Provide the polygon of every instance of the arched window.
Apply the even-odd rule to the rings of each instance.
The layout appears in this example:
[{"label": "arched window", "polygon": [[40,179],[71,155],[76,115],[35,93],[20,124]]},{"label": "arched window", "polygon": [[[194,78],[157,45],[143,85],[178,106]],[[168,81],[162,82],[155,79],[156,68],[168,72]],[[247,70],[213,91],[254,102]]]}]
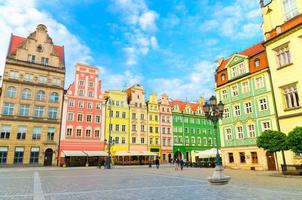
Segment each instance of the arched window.
[{"label": "arched window", "polygon": [[31,90],[27,88],[25,88],[24,90],[23,88],[22,95],[22,99],[31,99]]},{"label": "arched window", "polygon": [[6,96],[10,98],[16,98],[16,88],[12,86],[8,87],[6,92]]},{"label": "arched window", "polygon": [[45,101],[45,96],[46,96],[44,91],[42,90],[38,91],[38,92],[36,96],[36,100],[39,101]]},{"label": "arched window", "polygon": [[42,45],[40,44],[38,45],[36,50],[38,51],[36,52],[42,52],[43,50]]},{"label": "arched window", "polygon": [[225,79],[225,74],[223,74],[225,73],[221,74],[221,80],[224,81]]},{"label": "arched window", "polygon": [[52,92],[50,96],[50,102],[59,102],[59,97],[58,93],[54,92]]}]

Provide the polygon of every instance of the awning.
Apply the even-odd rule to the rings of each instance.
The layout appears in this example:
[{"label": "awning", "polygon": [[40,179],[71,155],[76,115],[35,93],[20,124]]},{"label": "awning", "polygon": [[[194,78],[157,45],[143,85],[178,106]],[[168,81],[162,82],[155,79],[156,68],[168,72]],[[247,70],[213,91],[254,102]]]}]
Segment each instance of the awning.
[{"label": "awning", "polygon": [[108,156],[108,153],[103,151],[84,151],[85,154],[90,157],[97,156]]},{"label": "awning", "polygon": [[[202,151],[195,151],[196,154],[194,155],[197,156],[200,158],[207,158],[216,157],[217,150],[215,149],[217,148],[214,148],[210,149]],[[219,152],[220,154],[220,149]]]},{"label": "awning", "polygon": [[116,152],[114,156],[157,156],[158,154],[153,152],[141,151],[129,151],[131,152],[123,151],[120,151]]},{"label": "awning", "polygon": [[63,151],[62,157],[71,156],[87,156],[87,154],[86,154],[82,151]]}]

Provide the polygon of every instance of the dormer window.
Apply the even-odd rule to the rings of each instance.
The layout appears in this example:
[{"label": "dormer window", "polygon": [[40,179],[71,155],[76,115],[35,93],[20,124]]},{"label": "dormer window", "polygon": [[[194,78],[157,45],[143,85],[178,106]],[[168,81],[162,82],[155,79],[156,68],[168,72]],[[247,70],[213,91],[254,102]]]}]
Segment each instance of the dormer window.
[{"label": "dormer window", "polygon": [[221,80],[224,81],[225,79],[225,74],[222,74],[221,76]]},{"label": "dormer window", "polygon": [[240,63],[238,67],[239,71],[239,75],[243,74],[244,73],[245,73],[244,65],[241,63],[241,65]]},{"label": "dormer window", "polygon": [[42,52],[43,51],[42,46],[41,44],[37,46],[36,51],[38,52]]},{"label": "dormer window", "polygon": [[284,13],[285,15],[286,20],[289,20],[294,17],[298,15],[298,12],[296,0],[283,0]]},{"label": "dormer window", "polygon": [[259,67],[260,65],[260,61],[257,57],[257,60],[256,58],[254,62],[255,66],[255,67]]}]

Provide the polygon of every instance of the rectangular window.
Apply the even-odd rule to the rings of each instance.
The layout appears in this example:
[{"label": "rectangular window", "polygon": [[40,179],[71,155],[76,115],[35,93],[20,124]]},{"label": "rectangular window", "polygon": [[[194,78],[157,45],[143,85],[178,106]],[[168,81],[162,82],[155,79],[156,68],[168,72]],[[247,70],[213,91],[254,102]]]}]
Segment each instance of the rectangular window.
[{"label": "rectangular window", "polygon": [[263,98],[259,100],[260,110],[263,111],[268,109],[267,102],[266,98]]},{"label": "rectangular window", "polygon": [[132,137],[132,143],[135,144],[136,142],[136,137]]},{"label": "rectangular window", "polygon": [[52,85],[59,86],[61,86],[61,80],[59,79],[52,79]]},{"label": "rectangular window", "polygon": [[44,57],[41,57],[41,64],[44,65],[48,65],[48,63],[49,59]]},{"label": "rectangular window", "polygon": [[228,129],[225,129],[226,139],[228,140],[232,140],[232,132],[230,128],[226,128]]},{"label": "rectangular window", "polygon": [[153,144],[153,139],[151,137],[149,140],[150,144]]},{"label": "rectangular window", "polygon": [[27,127],[23,126],[19,126],[18,128],[17,137],[18,140],[25,140],[26,137]]},{"label": "rectangular window", "polygon": [[264,131],[267,130],[271,130],[270,122],[263,122],[262,125],[263,125],[263,129]]},{"label": "rectangular window", "polygon": [[142,144],[146,143],[144,142],[144,138],[141,138],[141,144]]},{"label": "rectangular window", "polygon": [[87,104],[87,108],[90,109],[94,108],[93,107],[93,103],[89,102]]},{"label": "rectangular window", "polygon": [[94,95],[95,94],[91,91],[88,91],[88,95],[89,97],[93,97]]},{"label": "rectangular window", "polygon": [[247,81],[242,83],[243,93],[247,93],[250,92],[249,83]]},{"label": "rectangular window", "polygon": [[144,114],[141,114],[141,120],[144,120]]},{"label": "rectangular window", "polygon": [[164,137],[163,142],[163,146],[166,146],[166,139]]},{"label": "rectangular window", "polygon": [[155,127],[155,133],[159,133],[159,128],[157,127]]},{"label": "rectangular window", "polygon": [[77,121],[82,122],[83,120],[83,114],[78,114],[77,119]]},{"label": "rectangular window", "polygon": [[48,128],[47,136],[47,140],[50,141],[54,141],[55,129],[56,128]]},{"label": "rectangular window", "polygon": [[240,152],[239,154],[240,158],[240,162],[242,163],[246,163],[245,153],[244,152]]},{"label": "rectangular window", "polygon": [[255,84],[255,87],[257,89],[259,89],[264,87],[264,81],[262,76],[255,79],[256,86]]},{"label": "rectangular window", "polygon": [[7,161],[7,157],[8,147],[0,147],[0,164],[5,164]]},{"label": "rectangular window", "polygon": [[37,164],[39,160],[39,151],[40,151],[39,147],[33,147],[31,148],[30,159],[30,163],[33,164]]},{"label": "rectangular window", "polygon": [[283,4],[285,16],[286,20],[289,20],[294,17],[298,15],[299,14],[296,2],[296,0],[283,0]]},{"label": "rectangular window", "polygon": [[23,163],[24,148],[25,147],[16,147],[15,152],[14,159],[14,163],[17,164]]},{"label": "rectangular window", "polygon": [[35,140],[40,140],[41,136],[41,127],[34,127],[33,130],[32,139]]},{"label": "rectangular window", "polygon": [[245,73],[245,69],[243,63],[241,63],[242,64],[239,64],[238,68],[239,72],[239,76],[240,75]]},{"label": "rectangular window", "polygon": [[38,78],[38,82],[43,84],[47,84],[47,77],[45,76],[39,76]]},{"label": "rectangular window", "polygon": [[255,136],[255,129],[254,124],[250,124],[249,126],[248,124],[249,137],[251,138],[255,138],[256,134]]},{"label": "rectangular window", "polygon": [[84,96],[84,90],[79,90],[79,94],[77,95],[81,96]]},{"label": "rectangular window", "polygon": [[69,107],[74,107],[74,100],[69,100]]},{"label": "rectangular window", "polygon": [[125,138],[126,137],[122,137],[122,144],[125,144],[126,143]]},{"label": "rectangular window", "polygon": [[119,137],[115,137],[115,144],[119,144]]},{"label": "rectangular window", "polygon": [[113,124],[109,124],[109,130],[112,131],[113,129]]},{"label": "rectangular window", "polygon": [[19,115],[22,116],[28,116],[29,114],[29,108],[30,106],[29,105],[21,104],[19,108]]},{"label": "rectangular window", "polygon": [[120,131],[119,126],[120,128],[119,124],[116,124],[115,130],[119,132]]},{"label": "rectangular window", "polygon": [[3,114],[6,115],[13,115],[14,108],[14,104],[12,103],[4,103]]},{"label": "rectangular window", "polygon": [[31,82],[32,82],[33,78],[34,77],[30,74],[26,73],[24,76],[24,81]]},{"label": "rectangular window", "polygon": [[149,132],[152,133],[153,133],[153,127],[149,127]]},{"label": "rectangular window", "polygon": [[223,99],[227,99],[228,97],[227,90],[223,90],[222,93],[222,97]]},{"label": "rectangular window", "polygon": [[122,112],[122,118],[125,119],[126,117],[126,112]]},{"label": "rectangular window", "polygon": [[239,105],[235,105],[237,106],[234,106],[235,114],[235,116],[240,116],[241,114],[240,110],[240,106]]},{"label": "rectangular window", "polygon": [[224,112],[224,118],[227,118],[225,119],[230,118],[230,115],[229,108],[225,108],[223,114]]},{"label": "rectangular window", "polygon": [[1,132],[0,139],[9,139],[10,136],[11,126],[1,126]]},{"label": "rectangular window", "polygon": [[283,93],[286,104],[286,107],[287,109],[296,108],[300,106],[299,99],[298,91],[296,85],[291,85],[291,86],[284,88],[283,89]]},{"label": "rectangular window", "polygon": [[116,118],[119,118],[120,114],[119,111],[116,111]]},{"label": "rectangular window", "polygon": [[232,96],[234,97],[239,95],[238,88],[237,86],[233,86],[232,89]]},{"label": "rectangular window", "polygon": [[237,127],[237,135],[238,139],[243,139],[243,130],[242,126],[238,126],[240,127]]},{"label": "rectangular window", "polygon": [[9,78],[12,79],[19,79],[19,73],[15,71],[10,71],[9,74]]},{"label": "rectangular window", "polygon": [[170,128],[167,128],[167,133],[170,134]]},{"label": "rectangular window", "polygon": [[157,137],[155,140],[155,144],[158,145],[159,143],[159,139]]},{"label": "rectangular window", "polygon": [[253,164],[257,164],[258,162],[257,152],[251,152],[251,156],[252,162]]},{"label": "rectangular window", "polygon": [[86,118],[87,123],[88,122],[92,122],[92,116],[91,115],[87,115]]},{"label": "rectangular window", "polygon": [[99,138],[100,136],[100,130],[95,130],[95,138]]},{"label": "rectangular window", "polygon": [[72,134],[72,128],[67,128],[66,134],[67,136],[71,136]]},{"label": "rectangular window", "polygon": [[73,121],[74,119],[74,114],[72,113],[68,113],[67,118],[68,121]]},{"label": "rectangular window", "polygon": [[131,119],[134,120],[136,119],[136,113],[132,113],[132,115]]},{"label": "rectangular window", "polygon": [[247,102],[246,104],[245,102],[245,106],[246,114],[252,113],[252,107],[251,102]]},{"label": "rectangular window", "polygon": [[101,118],[99,118],[101,117],[97,115],[96,117],[95,115],[95,121],[96,123],[100,123]]},{"label": "rectangular window", "polygon": [[49,110],[48,115],[48,117],[51,119],[56,119],[57,118],[58,108],[56,107],[49,107],[48,112]]},{"label": "rectangular window", "polygon": [[82,133],[82,129],[76,129],[76,136],[81,137]]},{"label": "rectangular window", "polygon": [[144,125],[141,125],[141,131],[144,132],[145,130]]},{"label": "rectangular window", "polygon": [[40,118],[42,118],[44,114],[44,107],[42,106],[35,106],[35,111],[34,116]]},{"label": "rectangular window", "polygon": [[136,125],[132,125],[132,131],[136,131]]},{"label": "rectangular window", "polygon": [[122,125],[122,132],[126,132],[126,125]]},{"label": "rectangular window", "polygon": [[228,153],[229,161],[229,163],[234,163],[234,160],[233,153]]},{"label": "rectangular window", "polygon": [[237,74],[237,69],[238,68],[235,67],[231,68],[232,78],[236,77],[238,73]]}]

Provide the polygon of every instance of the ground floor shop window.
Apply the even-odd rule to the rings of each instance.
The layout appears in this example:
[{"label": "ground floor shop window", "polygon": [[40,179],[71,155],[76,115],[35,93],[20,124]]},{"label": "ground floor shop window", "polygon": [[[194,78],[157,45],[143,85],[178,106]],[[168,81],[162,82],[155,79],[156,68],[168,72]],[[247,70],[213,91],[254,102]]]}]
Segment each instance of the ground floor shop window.
[{"label": "ground floor shop window", "polygon": [[30,163],[33,164],[38,163],[39,159],[39,148],[37,147],[33,147],[31,150],[30,159]]},{"label": "ground floor shop window", "polygon": [[162,157],[162,158],[165,162],[166,158],[166,154],[163,154]]},{"label": "ground floor shop window", "polygon": [[7,156],[8,148],[6,147],[0,147],[0,164],[5,164],[7,161]]},{"label": "ground floor shop window", "polygon": [[256,163],[254,164],[258,163],[258,161],[257,152],[251,152],[252,163]]},{"label": "ground floor shop window", "polygon": [[24,148],[22,147],[16,147],[14,158],[14,163],[17,163],[15,164],[19,163],[23,163]]},{"label": "ground floor shop window", "polygon": [[229,163],[234,163],[234,160],[233,153],[228,153],[229,159]]},{"label": "ground floor shop window", "polygon": [[245,163],[246,162],[245,153],[243,152],[241,152],[239,153],[240,157],[240,161],[241,163]]}]

